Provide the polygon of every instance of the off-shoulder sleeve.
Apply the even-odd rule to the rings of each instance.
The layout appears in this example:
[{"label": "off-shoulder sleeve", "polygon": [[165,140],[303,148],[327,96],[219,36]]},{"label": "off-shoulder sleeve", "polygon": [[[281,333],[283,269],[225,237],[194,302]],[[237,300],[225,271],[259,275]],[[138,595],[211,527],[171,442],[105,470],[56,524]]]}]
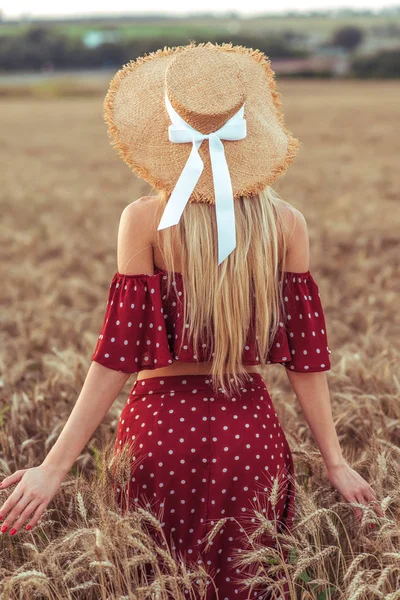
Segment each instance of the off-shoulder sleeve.
[{"label": "off-shoulder sleeve", "polygon": [[173,362],[165,326],[165,317],[162,302],[160,275],[126,275],[116,272],[113,277],[109,289],[107,302],[100,333],[91,360],[99,363],[109,368],[127,373],[135,373],[142,369],[152,369],[167,366]]},{"label": "off-shoulder sleeve", "polygon": [[275,342],[271,350],[272,362],[277,362],[276,357],[279,356],[279,361],[288,369],[300,372],[313,372],[326,371],[331,368],[330,355],[324,312],[318,286],[309,270],[307,272],[299,273],[286,271],[284,275],[283,290],[284,309],[282,326]]}]

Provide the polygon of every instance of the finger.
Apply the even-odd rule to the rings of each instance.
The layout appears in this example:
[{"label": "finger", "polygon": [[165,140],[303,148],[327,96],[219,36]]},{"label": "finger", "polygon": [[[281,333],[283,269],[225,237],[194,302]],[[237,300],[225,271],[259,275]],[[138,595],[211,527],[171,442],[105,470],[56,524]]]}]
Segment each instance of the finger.
[{"label": "finger", "polygon": [[33,527],[38,521],[42,515],[47,506],[48,502],[44,502],[39,505],[36,510],[33,516],[29,521],[29,522],[26,527],[27,530]]},{"label": "finger", "polygon": [[384,517],[384,513],[378,501],[378,500],[374,501],[373,502],[373,507],[377,515],[383,518]]},{"label": "finger", "polygon": [[367,489],[364,493],[364,498],[366,499],[367,503],[372,505],[372,507],[378,516],[382,517],[385,515],[384,514],[377,498],[374,492]]},{"label": "finger", "polygon": [[21,528],[26,521],[31,517],[41,501],[37,499],[32,499],[34,500],[30,501],[14,523],[11,523],[12,526],[9,532],[11,535],[15,535]]},{"label": "finger", "polygon": [[[357,492],[355,492],[355,501],[362,505],[367,506],[369,502],[368,501],[364,496],[362,491],[361,490]],[[363,509],[360,510],[363,512],[365,512],[361,510]]]},{"label": "finger", "polygon": [[373,488],[369,485],[367,485],[367,486],[361,489],[360,491],[362,495],[366,498],[368,502],[371,502],[373,500],[377,500],[377,497],[375,492]]},{"label": "finger", "polygon": [[375,491],[372,487],[372,486],[368,484],[363,493],[365,498],[367,499],[368,503],[373,503],[373,507],[378,516],[384,517],[384,514],[381,508]]},{"label": "finger", "polygon": [[[371,494],[368,489],[366,492],[365,490],[363,496],[364,500],[363,504],[364,503],[367,505],[369,509],[373,508],[377,515],[379,515],[379,510],[382,514],[380,515],[383,516],[382,510],[380,508],[378,503],[378,507],[377,508],[377,503],[378,501],[371,498]],[[371,529],[375,528],[375,523],[374,523],[369,520],[369,526]]]},{"label": "finger", "polygon": [[19,486],[18,486],[7,499],[3,505],[0,510],[0,520],[6,519],[10,512],[20,500],[23,496],[23,492]]},{"label": "finger", "polygon": [[5,533],[7,530],[14,522],[23,512],[28,504],[31,502],[31,498],[28,498],[25,493],[20,499],[11,509],[5,517],[1,530],[2,533]]},{"label": "finger", "polygon": [[20,481],[22,477],[26,470],[26,469],[22,470],[18,470],[12,474],[3,479],[1,483],[0,484],[0,490],[2,490],[10,486],[11,485]]},{"label": "finger", "polygon": [[357,492],[355,492],[355,496],[356,502],[361,503],[359,504],[367,505],[368,503],[368,501],[364,496],[363,492],[361,490]]},{"label": "finger", "polygon": [[[367,490],[360,490],[356,496],[357,500],[359,503],[369,507],[372,501],[370,492],[367,488]],[[372,527],[375,525],[371,524],[369,525]],[[362,511],[363,515],[366,511]]]},{"label": "finger", "polygon": [[[355,495],[355,502],[361,505],[367,506],[368,503],[365,500],[361,492],[356,492]],[[364,517],[365,512],[366,511],[361,508],[357,508],[358,513],[358,517],[361,524]]]},{"label": "finger", "polygon": [[356,517],[360,523],[361,524],[363,516],[363,513],[361,509],[357,507],[353,507],[354,512]]},{"label": "finger", "polygon": [[356,506],[353,505],[354,502],[359,502],[354,494],[353,495],[349,495],[344,498],[351,504],[351,506],[353,511],[357,519],[361,522],[362,520],[362,510]]}]

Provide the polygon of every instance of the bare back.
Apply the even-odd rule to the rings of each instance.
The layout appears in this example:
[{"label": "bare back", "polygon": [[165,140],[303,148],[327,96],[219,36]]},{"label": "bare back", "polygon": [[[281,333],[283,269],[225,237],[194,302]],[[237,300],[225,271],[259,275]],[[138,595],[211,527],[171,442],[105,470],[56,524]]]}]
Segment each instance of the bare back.
[{"label": "bare back", "polygon": [[[278,205],[283,225],[283,229],[282,234],[286,242],[286,260],[285,271],[303,272],[309,270],[309,241],[308,237],[307,224],[303,215],[300,211],[284,202],[280,202]],[[150,217],[148,223],[158,223],[161,217],[162,209],[157,197],[148,196],[144,199],[148,204]],[[156,229],[152,226],[149,234],[153,248],[153,260],[155,265],[163,269],[166,268],[162,255],[157,243]],[[177,271],[181,271],[182,267],[180,259],[184,250],[176,245],[174,256]]]},{"label": "bare back", "polygon": [[[133,256],[142,256],[143,271],[151,275],[154,271],[154,266],[166,269],[160,249],[157,244],[157,225],[162,215],[162,207],[157,196],[146,196],[128,206],[125,210],[125,215],[121,222],[121,228],[122,232],[119,236],[119,255],[128,257],[127,262]],[[286,242],[286,271],[305,272],[309,267],[309,253],[307,225],[301,212],[282,201],[278,206],[281,213],[283,228],[282,234]],[[184,375],[191,374],[208,374],[211,369],[211,363],[193,363],[175,362],[167,367],[152,370],[146,369],[139,372],[137,378],[140,380],[150,376]],[[176,271],[180,272],[182,268],[180,258],[183,249],[176,246],[174,254]],[[259,372],[257,365],[245,367],[248,372]],[[121,261],[120,272],[125,272],[124,266]],[[140,229],[136,226],[140,218]],[[133,239],[135,246],[131,246]],[[134,211],[132,205],[136,205]]]}]

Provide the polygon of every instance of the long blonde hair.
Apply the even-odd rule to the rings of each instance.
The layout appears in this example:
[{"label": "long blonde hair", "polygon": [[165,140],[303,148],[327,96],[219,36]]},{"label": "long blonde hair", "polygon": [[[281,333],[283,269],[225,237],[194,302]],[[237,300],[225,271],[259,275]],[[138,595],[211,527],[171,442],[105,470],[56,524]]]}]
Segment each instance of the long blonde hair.
[{"label": "long blonde hair", "polygon": [[[242,197],[235,200],[236,248],[221,265],[217,265],[217,231],[214,205],[202,202],[188,202],[176,226],[157,231],[157,243],[168,272],[167,289],[170,294],[175,264],[174,260],[176,249],[181,249],[180,259],[183,288],[183,321],[186,325],[188,339],[192,345],[194,354],[198,355],[201,347],[206,348],[212,367],[210,373],[214,390],[221,388],[224,394],[238,393],[240,387],[244,387],[250,376],[243,365],[242,358],[249,329],[252,323],[257,352],[261,364],[265,364],[269,350],[278,328],[280,311],[283,307],[282,296],[282,283],[285,266],[286,242],[282,212],[278,207],[282,202],[290,207],[271,187],[250,198]],[[168,194],[161,192],[159,196],[161,213],[168,200]],[[155,228],[157,229],[160,214],[157,210]]]}]

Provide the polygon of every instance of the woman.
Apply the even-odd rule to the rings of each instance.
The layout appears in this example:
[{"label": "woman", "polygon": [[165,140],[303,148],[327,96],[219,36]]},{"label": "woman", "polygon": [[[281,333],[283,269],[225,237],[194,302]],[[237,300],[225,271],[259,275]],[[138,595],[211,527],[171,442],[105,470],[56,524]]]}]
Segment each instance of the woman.
[{"label": "woman", "polygon": [[[308,232],[304,215],[279,198],[270,185],[288,168],[300,144],[286,128],[270,63],[261,52],[241,47],[193,43],[188,46],[162,50],[128,64],[115,75],[105,101],[105,116],[113,143],[126,163],[160,193],[139,199],[123,210],[118,235],[118,268],[111,282],[103,324],[81,394],[58,440],[40,466],[15,472],[2,482],[2,488],[19,483],[0,510],[5,526],[13,536],[28,521],[27,530],[34,526],[131,374],[138,373],[119,420],[115,446],[116,459],[128,448],[131,464],[130,481],[116,490],[122,507],[146,506],[163,515],[164,530],[171,549],[187,559],[202,563],[214,578],[216,589],[208,597],[247,599],[235,561],[243,543],[242,524],[251,523],[252,509],[258,508],[283,531],[292,527],[295,507],[292,454],[257,364],[282,363],[324,459],[329,480],[347,500],[365,504],[376,500],[374,489],[343,460],[332,418],[326,374],[331,367],[325,322],[318,286],[310,273]],[[206,535],[220,518],[227,519],[217,537],[205,548]]]}]

